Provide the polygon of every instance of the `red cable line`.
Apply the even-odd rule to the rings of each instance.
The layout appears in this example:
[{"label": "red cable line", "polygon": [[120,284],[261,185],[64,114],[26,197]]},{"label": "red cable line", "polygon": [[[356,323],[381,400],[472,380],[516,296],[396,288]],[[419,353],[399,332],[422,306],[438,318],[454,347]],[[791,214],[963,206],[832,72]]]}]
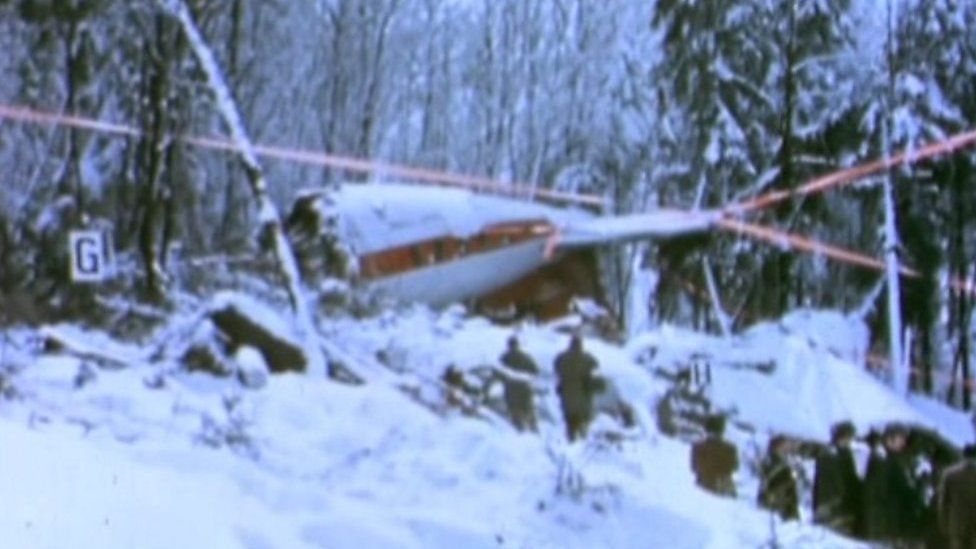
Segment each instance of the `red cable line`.
[{"label": "red cable line", "polygon": [[[823,255],[843,263],[864,267],[877,271],[884,271],[885,263],[875,258],[852,250],[822,242],[805,236],[731,218],[722,218],[717,221],[717,226],[721,229],[771,243],[782,248],[793,249],[810,253]],[[956,292],[976,295],[976,289],[970,281],[954,277],[948,281],[949,287]],[[916,270],[902,265],[898,268],[901,276],[908,278],[921,278],[923,274]]]},{"label": "red cable line", "polygon": [[[256,153],[267,157],[366,173],[381,173],[428,182],[507,194],[546,198],[557,201],[578,203],[601,207],[605,204],[600,196],[538,189],[526,191],[527,185],[513,184],[505,185],[489,178],[481,177],[345,156],[333,155],[316,151],[264,145],[255,145]],[[731,214],[744,213],[768,207],[794,196],[806,196],[842,186],[872,174],[903,164],[909,164],[976,144],[976,130],[954,135],[944,140],[933,142],[916,149],[906,149],[890,157],[830,173],[812,180],[793,190],[776,190],[725,207],[724,211]],[[0,104],[0,117],[28,122],[61,125],[116,135],[138,137],[143,133],[132,127],[69,114],[54,113]],[[208,149],[233,151],[238,148],[229,139],[218,137],[178,136],[181,141]]]},{"label": "red cable line", "polygon": [[848,184],[865,177],[903,164],[910,164],[942,154],[953,152],[958,149],[976,144],[976,129],[967,132],[956,134],[946,139],[930,143],[917,149],[906,149],[886,159],[877,160],[849,168],[836,171],[814,179],[793,190],[778,190],[765,193],[751,199],[726,206],[723,210],[728,213],[744,213],[765,208],[793,197],[810,195]]},{"label": "red cable line", "polygon": [[[317,151],[256,144],[253,148],[257,154],[266,157],[358,172],[383,174],[432,183],[527,198],[539,198],[566,203],[573,203],[601,208],[605,205],[602,196],[539,189],[530,189],[528,185],[518,183],[504,184],[489,178],[345,156],[333,155]],[[25,122],[65,126],[125,137],[139,137],[144,133],[133,127],[74,115],[54,113],[0,104],[0,118]],[[239,148],[230,140],[222,137],[208,137],[181,135],[176,138],[182,142],[212,150],[235,151]]]}]

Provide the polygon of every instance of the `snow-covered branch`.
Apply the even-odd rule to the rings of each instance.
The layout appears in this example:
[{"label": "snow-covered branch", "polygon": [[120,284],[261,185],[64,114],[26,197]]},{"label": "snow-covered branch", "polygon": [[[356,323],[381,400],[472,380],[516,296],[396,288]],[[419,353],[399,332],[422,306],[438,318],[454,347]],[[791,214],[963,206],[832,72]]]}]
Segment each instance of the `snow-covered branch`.
[{"label": "snow-covered branch", "polygon": [[723,335],[727,337],[731,335],[731,321],[729,316],[723,309],[717,287],[708,258],[707,257],[702,259],[702,264],[708,289],[712,302],[716,318],[718,322]]},{"label": "snow-covered branch", "polygon": [[865,297],[855,311],[853,311],[853,316],[863,321],[869,315],[875,310],[878,297],[880,296],[886,285],[887,279],[881,276],[875,285]]},{"label": "snow-covered branch", "polygon": [[316,374],[324,374],[324,367],[318,347],[310,343],[315,334],[315,329],[307,303],[301,278],[293,250],[285,237],[278,211],[268,194],[264,173],[223,73],[206,40],[202,35],[184,0],[157,0],[160,6],[178,19],[190,45],[207,78],[209,85],[215,96],[217,108],[229,129],[237,153],[244,166],[259,215],[259,219],[264,233],[270,237],[279,269],[284,279],[286,289],[300,329],[306,341],[305,349],[309,360],[309,369]]}]

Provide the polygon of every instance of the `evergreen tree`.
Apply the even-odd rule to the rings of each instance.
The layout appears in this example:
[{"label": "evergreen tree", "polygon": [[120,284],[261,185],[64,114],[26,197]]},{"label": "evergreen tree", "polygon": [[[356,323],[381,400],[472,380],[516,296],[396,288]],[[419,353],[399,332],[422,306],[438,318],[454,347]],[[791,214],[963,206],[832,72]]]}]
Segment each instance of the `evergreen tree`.
[{"label": "evergreen tree", "polygon": [[[849,2],[797,2],[793,0],[776,0],[765,2],[692,2],[667,1],[658,3],[653,22],[662,32],[665,55],[658,70],[665,128],[674,135],[659,154],[673,167],[674,189],[665,195],[714,207],[773,188],[793,188],[804,179],[836,163],[844,153],[833,140],[837,128],[850,116],[854,94],[850,71],[853,27]],[[723,243],[709,253],[718,258],[720,285],[745,299],[734,308],[750,311],[750,317],[780,314],[788,307],[804,302],[805,287],[816,287],[818,271],[807,261],[802,273],[792,252],[780,252],[748,243]],[[772,217],[782,227],[808,230],[827,215],[817,200],[783,203]]]},{"label": "evergreen tree", "polygon": [[[772,59],[767,96],[774,97],[772,118],[765,118],[775,151],[767,151],[773,160],[767,172],[773,188],[792,189],[804,181],[838,164],[838,160],[850,150],[843,150],[849,143],[831,142],[837,135],[830,131],[852,113],[855,93],[850,67],[854,25],[851,19],[849,1],[818,1],[774,0],[763,6],[763,20],[769,21],[767,48]],[[816,258],[798,259],[795,253],[770,251],[762,266],[761,277],[766,294],[760,298],[762,311],[776,314],[807,302],[809,297],[821,297],[816,290],[821,273]],[[815,233],[822,228],[845,220],[830,219],[823,197],[816,196],[801,200],[782,202],[773,213],[778,226],[804,233]]]},{"label": "evergreen tree", "polygon": [[[976,70],[976,39],[971,30],[976,22],[976,7],[969,3],[938,0],[933,2],[908,1],[892,3],[895,35],[889,50],[891,68],[890,81],[892,103],[893,137],[897,145],[907,147],[969,129],[976,125],[976,86],[972,83]],[[946,271],[957,280],[970,280],[973,276],[973,202],[976,198],[974,154],[963,151],[901,174],[902,184],[899,188],[901,229],[908,259],[924,276],[909,285],[903,307],[918,336],[918,361],[923,367],[919,387],[927,392],[933,390],[936,367],[944,355],[938,345],[939,272]],[[959,291],[947,291],[949,318],[948,333],[954,335],[956,342],[952,351],[952,378],[962,377],[962,405],[968,409],[970,405],[971,326],[972,296]],[[949,389],[951,399],[956,386],[954,382]]]}]

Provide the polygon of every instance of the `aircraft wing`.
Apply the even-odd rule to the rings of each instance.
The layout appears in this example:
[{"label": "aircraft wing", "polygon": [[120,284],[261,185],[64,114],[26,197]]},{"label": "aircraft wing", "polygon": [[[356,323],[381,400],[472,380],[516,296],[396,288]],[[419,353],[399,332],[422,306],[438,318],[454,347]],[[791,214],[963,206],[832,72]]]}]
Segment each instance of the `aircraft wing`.
[{"label": "aircraft wing", "polygon": [[661,209],[650,213],[602,217],[576,221],[566,225],[562,228],[558,244],[562,248],[580,247],[642,239],[665,239],[709,230],[721,216],[721,212],[710,210],[692,212],[680,210]]}]

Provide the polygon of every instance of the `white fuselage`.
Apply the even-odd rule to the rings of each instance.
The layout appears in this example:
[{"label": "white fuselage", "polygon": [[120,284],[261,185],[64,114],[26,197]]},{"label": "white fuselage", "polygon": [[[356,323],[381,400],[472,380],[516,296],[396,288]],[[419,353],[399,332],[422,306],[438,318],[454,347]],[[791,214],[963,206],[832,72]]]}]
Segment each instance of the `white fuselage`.
[{"label": "white fuselage", "polygon": [[406,301],[414,301],[440,305],[484,295],[515,281],[539,268],[548,260],[544,256],[546,237],[539,237],[509,245],[494,250],[486,251],[380,278],[369,281],[370,288]]}]

